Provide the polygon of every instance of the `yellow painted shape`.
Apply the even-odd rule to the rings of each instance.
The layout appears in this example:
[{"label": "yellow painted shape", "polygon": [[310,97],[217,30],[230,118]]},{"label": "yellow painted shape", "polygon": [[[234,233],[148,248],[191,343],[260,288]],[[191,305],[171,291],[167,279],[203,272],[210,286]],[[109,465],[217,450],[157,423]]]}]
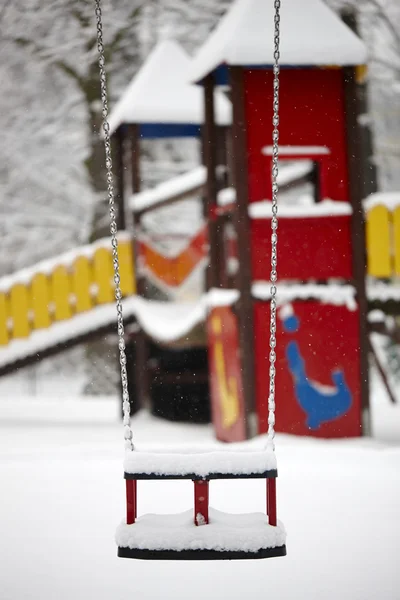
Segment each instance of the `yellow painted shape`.
[{"label": "yellow painted shape", "polygon": [[359,84],[364,84],[366,81],[368,74],[368,66],[364,64],[365,65],[359,65],[355,67],[356,82]]},{"label": "yellow painted shape", "polygon": [[93,277],[91,266],[88,257],[80,256],[74,262],[72,268],[72,288],[75,298],[75,309],[78,313],[90,310],[93,306],[91,295],[91,288]]},{"label": "yellow painted shape", "polygon": [[115,298],[114,293],[113,268],[111,250],[104,248],[98,248],[95,252],[93,258],[93,267],[94,279],[97,289],[96,299],[98,304],[108,303],[113,302]]},{"label": "yellow painted shape", "polygon": [[382,205],[374,206],[367,214],[366,225],[367,257],[367,270],[369,275],[381,278],[388,278],[392,276],[391,259],[391,242],[389,213],[388,209]]},{"label": "yellow painted shape", "polygon": [[61,265],[56,267],[51,276],[51,296],[54,308],[54,320],[59,321],[71,318],[73,313],[70,305],[71,281],[67,268]]},{"label": "yellow painted shape", "polygon": [[16,284],[11,288],[9,297],[10,301],[10,315],[12,319],[12,338],[25,338],[29,336],[31,331],[29,316],[30,305],[28,289],[26,285],[22,284]]},{"label": "yellow painted shape", "polygon": [[123,296],[128,296],[136,293],[136,288],[134,274],[132,241],[128,240],[126,240],[119,242],[118,249],[120,272],[121,281],[120,282],[121,291]]},{"label": "yellow painted shape", "polygon": [[6,294],[4,292],[0,292],[0,345],[7,345],[9,341],[8,323],[9,313],[8,299]]},{"label": "yellow painted shape", "polygon": [[400,206],[395,208],[392,214],[392,230],[393,238],[394,260],[394,267],[395,275],[400,276]]},{"label": "yellow painted shape", "polygon": [[[228,429],[237,422],[239,415],[239,401],[237,383],[234,377],[227,378],[223,345],[220,339],[215,340],[214,347],[215,364],[219,387],[221,400],[222,421],[224,428]],[[212,328],[216,335],[221,334],[222,328],[221,319],[217,316],[212,319]]]},{"label": "yellow painted shape", "polygon": [[48,277],[42,273],[37,273],[32,279],[30,288],[31,294],[32,318],[32,325],[33,329],[43,329],[49,327],[51,324],[50,309],[50,302],[51,298],[50,289],[50,283]]}]

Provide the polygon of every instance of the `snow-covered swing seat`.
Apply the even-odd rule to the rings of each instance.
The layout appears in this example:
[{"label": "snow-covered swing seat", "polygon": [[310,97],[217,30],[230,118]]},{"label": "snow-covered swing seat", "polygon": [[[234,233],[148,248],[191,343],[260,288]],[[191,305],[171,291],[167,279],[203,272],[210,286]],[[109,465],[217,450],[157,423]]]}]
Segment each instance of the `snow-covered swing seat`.
[{"label": "snow-covered swing seat", "polygon": [[[140,559],[177,560],[219,560],[267,558],[286,555],[286,536],[284,528],[277,520],[276,493],[277,468],[273,440],[274,434],[275,384],[276,278],[276,252],[278,147],[277,141],[279,73],[279,1],[275,0],[274,128],[273,179],[272,253],[271,270],[271,336],[269,410],[269,430],[267,447],[262,450],[222,450],[182,452],[180,448],[147,452],[136,450],[133,444],[130,423],[130,413],[119,271],[116,216],[113,186],[109,120],[102,26],[101,0],[95,0],[104,133],[114,269],[114,275],[123,399],[125,450],[124,475],[126,482],[126,519],[117,530],[116,537],[119,557]],[[194,485],[194,510],[172,515],[150,514],[137,517],[137,482],[143,480],[192,480]],[[223,479],[264,479],[266,483],[266,509],[264,513],[228,514],[209,508],[209,481]]]}]

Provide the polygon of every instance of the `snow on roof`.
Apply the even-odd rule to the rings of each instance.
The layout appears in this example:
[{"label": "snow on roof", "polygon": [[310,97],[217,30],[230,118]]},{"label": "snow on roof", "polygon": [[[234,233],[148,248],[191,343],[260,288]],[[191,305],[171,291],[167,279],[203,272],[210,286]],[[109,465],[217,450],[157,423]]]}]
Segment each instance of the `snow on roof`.
[{"label": "snow on roof", "polygon": [[183,174],[179,175],[159,184],[153,188],[132,195],[129,201],[129,207],[135,212],[146,210],[159,203],[173,197],[182,195],[202,186],[206,183],[207,172],[205,166],[199,166]]},{"label": "snow on roof", "polygon": [[[203,91],[196,86],[189,83],[189,75],[191,63],[191,59],[175,41],[169,40],[164,40],[155,47],[142,67],[133,79],[124,93],[111,112],[109,120],[111,132],[115,131],[121,123],[131,123],[196,124],[201,125],[204,119],[204,108]],[[221,125],[228,125],[231,121],[231,105],[229,100],[219,91],[216,95],[216,122]]]},{"label": "snow on roof", "polygon": [[393,192],[380,192],[372,194],[364,200],[363,205],[365,211],[367,212],[371,210],[377,206],[385,206],[388,210],[393,211],[400,205],[400,192],[397,191]]},{"label": "snow on roof", "polygon": [[[280,61],[281,65],[356,65],[365,63],[367,54],[365,45],[322,0],[283,0],[281,8],[281,30]],[[269,65],[273,64],[274,22],[274,0],[236,0],[192,61],[191,81],[199,81],[220,65]]]}]

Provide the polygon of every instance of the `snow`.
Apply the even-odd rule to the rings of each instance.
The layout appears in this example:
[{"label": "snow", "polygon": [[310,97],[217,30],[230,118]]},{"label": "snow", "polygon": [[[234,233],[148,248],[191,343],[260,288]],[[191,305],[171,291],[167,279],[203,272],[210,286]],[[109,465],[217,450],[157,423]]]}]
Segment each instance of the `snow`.
[{"label": "snow", "polygon": [[[206,562],[139,562],[116,558],[115,530],[125,514],[125,486],[122,476],[123,436],[116,399],[61,398],[56,387],[51,400],[32,397],[22,398],[11,393],[0,395],[0,528],[2,539],[0,547],[0,589],[3,600],[82,600],[92,598],[99,600],[122,599],[128,595],[143,600],[198,600],[219,598],[260,600],[269,597],[281,600],[377,600],[395,600],[400,586],[400,571],[396,565],[400,550],[400,406],[391,405],[377,377],[372,380],[373,438],[328,441],[277,434],[276,442],[279,471],[278,484],[278,518],[284,521],[287,532],[288,557],[274,560],[212,563]],[[184,444],[209,446],[212,442],[211,427],[164,422],[142,411],[132,421],[136,444]],[[138,482],[138,517],[146,513],[193,513],[193,485],[191,481]],[[217,510],[232,513],[265,513],[265,484],[263,480],[212,481],[210,492],[211,505]],[[262,447],[266,440],[258,438],[245,446]]]},{"label": "snow", "polygon": [[[281,7],[281,65],[352,65],[365,64],[367,57],[366,48],[361,40],[341,21],[339,17],[320,0],[302,0],[300,8],[298,0],[285,0]],[[274,16],[274,5],[273,1],[257,0],[236,0],[194,58],[192,65],[191,76],[192,81],[199,81],[220,65],[269,65],[273,64]]]},{"label": "snow", "polygon": [[400,192],[380,192],[371,194],[368,198],[364,200],[363,205],[366,212],[370,211],[370,210],[376,206],[385,206],[391,211],[395,210],[400,204]]},{"label": "snow", "polygon": [[366,286],[368,299],[372,301],[377,301],[386,302],[391,300],[398,301],[400,300],[400,284],[392,283],[385,283],[381,281],[367,280]]},{"label": "snow", "polygon": [[[151,208],[159,203],[174,197],[189,193],[205,185],[207,177],[207,172],[205,166],[198,166],[190,171],[172,178],[167,181],[163,182],[152,188],[138,193],[131,196],[129,200],[129,207],[132,211],[137,212]],[[287,185],[292,182],[305,176],[312,171],[313,165],[312,161],[303,161],[300,163],[281,166],[278,175],[278,185]],[[226,206],[236,201],[236,190],[232,186],[219,191],[217,197],[217,202],[219,206]]]},{"label": "snow", "polygon": [[[337,201],[326,199],[321,202],[303,205],[301,204],[286,205],[284,204],[278,205],[278,218],[301,218],[324,217],[343,216],[352,214],[352,208],[350,202]],[[248,210],[250,217],[256,219],[268,219],[272,218],[271,201],[262,201],[249,204]]]},{"label": "snow", "polygon": [[[105,327],[116,328],[116,309],[114,303],[102,306],[98,306],[89,311],[74,316],[70,319],[52,324],[49,328],[32,332],[29,338],[12,340],[7,346],[0,347],[0,367],[6,366],[26,357],[34,355],[41,351],[80,337],[85,334],[99,330]],[[206,312],[205,298],[198,302],[180,302],[171,303],[146,300],[136,296],[132,296],[123,300],[123,312],[124,318],[135,317],[148,335],[161,342],[168,342],[178,339],[189,332],[195,325],[204,320]]]},{"label": "snow", "polygon": [[[316,299],[325,304],[338,305],[346,305],[349,310],[356,310],[356,305],[355,296],[356,292],[353,286],[345,284],[337,284],[333,283],[327,284],[318,284],[314,283],[298,284],[282,283],[278,282],[277,287],[277,300],[278,304],[282,304],[298,300]],[[252,292],[254,297],[261,300],[270,300],[270,284],[266,282],[255,282],[252,286]]]},{"label": "snow", "polygon": [[[135,317],[145,332],[153,339],[165,343],[177,340],[188,334],[195,326],[205,320],[208,309],[219,306],[228,306],[233,304],[239,299],[239,292],[234,289],[218,289],[214,288],[197,300],[182,302],[164,302],[147,300],[136,295],[123,300],[123,312],[125,319]],[[32,332],[29,338],[13,340],[6,346],[0,347],[0,367],[4,367],[26,357],[32,356],[44,350],[77,338],[88,333],[108,327],[112,330],[116,324],[116,310],[114,304],[95,307],[89,311],[76,315],[70,319],[52,324],[49,328]],[[312,284],[296,284],[278,283],[278,303],[290,302],[299,299],[315,298],[327,304],[339,305],[344,304],[351,310],[355,309],[355,289],[349,285],[330,284],[326,285]],[[368,295],[371,299],[400,298],[400,287],[377,285],[368,287]],[[270,284],[266,282],[255,282],[252,286],[252,292],[255,299],[270,300]]]},{"label": "snow", "polygon": [[[0,291],[4,292],[9,290],[14,284],[29,284],[33,277],[39,273],[47,275],[51,274],[55,268],[62,265],[67,267],[71,267],[76,259],[82,256],[89,258],[93,257],[96,251],[100,248],[104,248],[111,250],[111,238],[103,238],[91,244],[77,247],[69,251],[52,258],[41,261],[29,267],[20,270],[13,274],[5,276],[0,278]],[[122,231],[117,234],[119,242],[131,240],[131,236],[128,232]]]},{"label": "snow", "polygon": [[193,512],[189,510],[178,514],[166,515],[144,515],[133,525],[121,524],[117,530],[116,541],[118,546],[131,548],[160,550],[165,549],[180,551],[187,549],[194,550],[201,549],[223,551],[238,551],[255,552],[263,548],[270,548],[284,545],[286,540],[285,530],[281,523],[276,527],[269,526],[267,516],[261,513],[247,514],[229,514],[209,508],[209,524],[202,526],[196,526],[193,522]]},{"label": "snow", "polygon": [[231,187],[226,188],[222,189],[217,193],[217,202],[218,206],[227,206],[235,202],[236,200],[236,192],[235,188]]},{"label": "snow", "polygon": [[[115,304],[98,306],[89,311],[76,315],[70,319],[54,323],[47,329],[33,331],[29,337],[25,339],[16,339],[12,341],[6,346],[0,347],[0,367],[4,367],[26,357],[34,356],[42,351],[75,339],[86,334],[108,326],[112,327],[116,330],[116,320],[117,316]],[[136,298],[132,297],[123,301],[124,318],[131,317],[136,314]]]},{"label": "snow", "polygon": [[177,302],[171,303],[165,302],[149,301],[136,297],[136,315],[139,322],[147,334],[151,337],[161,342],[167,342],[176,340],[189,333],[193,327],[205,319],[206,311],[205,303],[203,300],[191,302]]},{"label": "snow", "polygon": [[191,192],[205,185],[207,173],[205,166],[199,166],[189,172],[179,175],[148,190],[143,191],[133,195],[129,201],[129,208],[135,212],[150,208],[154,205],[179,195]]},{"label": "snow", "polygon": [[158,449],[150,451],[143,451],[136,447],[134,451],[127,451],[125,455],[124,472],[176,476],[197,475],[199,479],[204,478],[213,473],[239,475],[261,474],[277,468],[275,453],[269,450],[259,451],[235,451],[230,449],[224,450],[209,450],[202,448],[187,448],[183,451],[182,447]]},{"label": "snow", "polygon": [[[330,148],[323,146],[308,146],[304,145],[300,146],[287,146],[279,146],[279,156],[308,156],[321,155],[321,156],[330,154]],[[268,156],[272,156],[273,152],[273,146],[269,145],[262,149],[262,154]]]},{"label": "snow", "polygon": [[281,186],[289,185],[291,183],[306,176],[312,172],[313,168],[313,161],[309,160],[297,160],[291,164],[279,165],[278,180],[278,185]]},{"label": "snow", "polygon": [[[190,58],[177,42],[170,40],[162,40],[153,50],[143,65],[111,112],[109,119],[110,129],[112,133],[123,123],[147,123],[202,124],[204,119],[204,105],[203,90],[189,83],[189,74],[191,62]],[[220,125],[229,125],[231,121],[231,105],[228,99],[220,92],[216,92],[215,99],[216,122]]]},{"label": "snow", "polygon": [[239,291],[235,289],[211,288],[207,294],[207,305],[210,307],[228,306],[233,304],[239,299],[240,295]]}]

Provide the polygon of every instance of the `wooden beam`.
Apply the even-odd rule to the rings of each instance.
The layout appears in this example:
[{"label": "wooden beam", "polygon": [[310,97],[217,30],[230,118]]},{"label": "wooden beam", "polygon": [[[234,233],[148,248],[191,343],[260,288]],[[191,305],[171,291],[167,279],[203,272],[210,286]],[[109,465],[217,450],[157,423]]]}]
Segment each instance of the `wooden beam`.
[{"label": "wooden beam", "polygon": [[116,163],[115,166],[116,188],[116,202],[118,211],[117,214],[117,227],[119,231],[126,229],[125,201],[124,194],[125,179],[124,158],[124,135],[121,127],[120,126],[114,134],[115,144],[115,159]]},{"label": "wooden beam", "polygon": [[356,290],[359,312],[360,360],[360,378],[362,417],[362,433],[369,436],[371,432],[370,412],[369,363],[368,357],[369,351],[368,324],[367,318],[368,310],[368,304],[366,292],[366,246],[364,213],[362,204],[363,196],[363,189],[361,184],[363,172],[358,118],[360,113],[360,108],[358,100],[355,68],[346,66],[343,70],[343,86],[344,90],[348,165],[349,181],[349,194],[353,210],[351,227],[353,274]]},{"label": "wooden beam", "polygon": [[373,358],[378,371],[380,375],[387,393],[392,404],[397,404],[395,393],[392,389],[386,372],[372,343],[371,339],[369,339],[369,347],[371,354]]},{"label": "wooden beam", "polygon": [[[377,168],[374,160],[373,139],[372,131],[368,118],[365,118],[359,125],[360,148],[361,160],[361,179],[360,183],[362,191],[362,197],[365,198],[377,191]],[[365,76],[367,71],[366,67],[362,66],[356,69],[356,74],[355,83],[358,105],[358,116],[368,117],[369,112],[368,101],[367,79]],[[343,22],[357,35],[358,33],[358,24],[354,7],[347,6],[343,9],[341,14]]]},{"label": "wooden beam", "polygon": [[236,191],[236,208],[233,219],[237,234],[239,267],[237,278],[240,299],[238,305],[239,335],[241,350],[241,357],[247,432],[249,437],[255,434],[251,429],[255,413],[255,373],[254,340],[254,309],[251,291],[252,276],[251,267],[250,222],[248,212],[249,199],[248,194],[248,171],[244,79],[244,70],[240,67],[230,67],[229,72],[231,83],[233,111],[232,138],[233,162],[233,180]]},{"label": "wooden beam", "polygon": [[214,82],[213,75],[209,74],[204,81],[205,105],[205,117],[203,141],[203,161],[207,171],[207,175],[205,201],[205,214],[208,225],[209,261],[207,279],[207,289],[215,287],[219,287],[219,270],[220,254],[218,248],[218,225],[215,219],[215,212],[217,204],[217,193],[218,189],[216,176],[217,158],[217,135],[215,121],[214,96]]},{"label": "wooden beam", "polygon": [[173,195],[166,199],[160,200],[160,201],[140,210],[134,211],[135,217],[140,219],[143,215],[154,210],[156,210],[172,204],[187,198],[189,196],[196,194],[203,194],[205,190],[205,185],[197,185],[192,188],[181,193]]},{"label": "wooden beam", "polygon": [[130,143],[130,162],[131,184],[131,190],[132,194],[140,192],[141,185],[140,176],[140,147],[139,128],[137,124],[131,124],[128,128],[128,132]]}]

